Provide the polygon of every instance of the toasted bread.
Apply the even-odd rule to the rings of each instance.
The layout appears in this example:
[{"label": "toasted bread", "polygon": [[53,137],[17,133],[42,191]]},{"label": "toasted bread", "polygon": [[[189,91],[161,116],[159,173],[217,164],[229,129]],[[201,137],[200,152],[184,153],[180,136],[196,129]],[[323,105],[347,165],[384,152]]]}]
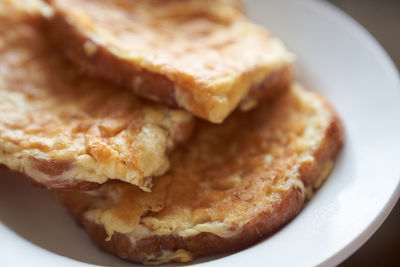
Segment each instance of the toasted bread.
[{"label": "toasted bread", "polygon": [[274,103],[262,105],[246,114],[236,112],[221,125],[201,123],[194,138],[172,156],[172,165],[169,172],[155,180],[155,186],[151,193],[146,193],[135,187],[122,183],[109,183],[90,193],[70,192],[58,194],[61,200],[78,220],[83,224],[93,241],[106,250],[125,259],[150,264],[158,264],[172,261],[183,262],[189,261],[196,257],[237,250],[249,246],[275,231],[292,219],[302,208],[306,200],[328,175],[342,146],[343,134],[340,120],[325,99],[314,93],[305,91],[298,86],[294,86]]},{"label": "toasted bread", "polygon": [[49,0],[55,12],[49,23],[58,46],[62,47],[67,55],[90,73],[107,79],[131,89],[138,95],[153,100],[181,107],[204,119],[217,123],[221,122],[241,103],[245,109],[256,106],[257,102],[288,88],[292,79],[291,65],[293,57],[279,41],[262,28],[253,24],[245,17],[237,0],[90,0],[86,1],[74,0]]},{"label": "toasted bread", "polygon": [[[131,93],[101,80],[85,77],[59,53],[52,48],[44,33],[46,27],[41,15],[24,5],[27,10],[14,5],[22,2],[8,1],[1,1],[0,7],[0,162],[13,170],[22,172],[39,184],[57,189],[88,188],[89,184],[105,182],[110,179],[117,179],[140,186],[143,190],[149,190],[152,175],[160,175],[166,171],[169,165],[168,154],[179,143],[184,141],[190,134],[194,118],[188,112],[159,105],[135,98]],[[36,1],[26,1],[27,5]]]}]

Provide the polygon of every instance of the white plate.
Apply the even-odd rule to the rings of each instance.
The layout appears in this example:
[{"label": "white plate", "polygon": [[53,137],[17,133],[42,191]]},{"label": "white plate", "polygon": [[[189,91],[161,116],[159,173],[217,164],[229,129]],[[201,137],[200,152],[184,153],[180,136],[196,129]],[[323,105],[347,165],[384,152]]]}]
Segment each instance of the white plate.
[{"label": "white plate", "polygon": [[[297,266],[334,265],[345,259],[365,242],[381,224],[399,197],[400,193],[400,84],[397,72],[387,55],[375,40],[361,27],[350,18],[335,8],[322,1],[252,0],[247,2],[250,16],[257,22],[266,26],[282,39],[297,56],[299,78],[308,88],[320,92],[330,99],[343,119],[346,129],[346,146],[332,175],[299,216],[275,235],[244,251],[200,264],[210,266]],[[52,198],[49,192],[30,186],[27,182],[3,175],[0,180],[0,266],[82,266],[88,264],[128,266],[132,265],[100,251],[92,245],[85,234]]]}]

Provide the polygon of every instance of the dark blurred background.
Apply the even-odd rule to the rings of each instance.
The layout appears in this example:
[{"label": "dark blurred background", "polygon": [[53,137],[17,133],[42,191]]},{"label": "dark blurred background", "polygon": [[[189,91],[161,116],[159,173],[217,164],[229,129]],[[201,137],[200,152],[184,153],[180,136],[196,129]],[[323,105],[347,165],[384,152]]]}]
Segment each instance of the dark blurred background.
[{"label": "dark blurred background", "polygon": [[[328,0],[332,3],[350,15],[366,28],[381,44],[386,50],[400,71],[400,0]],[[400,266],[400,203],[399,201],[387,219],[374,235],[355,253],[341,264],[340,267],[361,266],[380,266],[391,267]]]}]

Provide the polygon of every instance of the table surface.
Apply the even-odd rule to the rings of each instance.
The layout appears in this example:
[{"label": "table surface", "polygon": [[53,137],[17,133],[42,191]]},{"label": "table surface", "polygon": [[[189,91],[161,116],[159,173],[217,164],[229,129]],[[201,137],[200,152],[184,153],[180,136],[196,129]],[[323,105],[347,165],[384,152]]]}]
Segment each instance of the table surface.
[{"label": "table surface", "polygon": [[[377,39],[386,50],[393,60],[400,71],[400,0],[383,0],[379,1],[375,0],[328,0],[332,3],[337,6],[357,20],[361,24]],[[361,266],[394,266],[400,266],[400,203],[399,201],[384,223],[372,237],[360,249],[341,264],[340,267]]]}]

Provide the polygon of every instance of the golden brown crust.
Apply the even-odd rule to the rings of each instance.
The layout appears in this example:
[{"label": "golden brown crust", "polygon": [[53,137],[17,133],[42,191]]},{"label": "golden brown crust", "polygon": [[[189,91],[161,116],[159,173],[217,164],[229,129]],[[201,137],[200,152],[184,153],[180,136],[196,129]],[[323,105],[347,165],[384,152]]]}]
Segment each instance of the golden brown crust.
[{"label": "golden brown crust", "polygon": [[[189,252],[194,257],[207,256],[236,251],[247,247],[257,242],[281,228],[300,212],[304,204],[304,200],[301,190],[296,187],[281,196],[282,200],[275,208],[272,212],[263,212],[259,214],[249,222],[243,226],[239,233],[230,237],[221,237],[212,233],[203,232],[190,237],[183,238],[175,235],[166,235],[160,236],[156,235],[139,240],[134,246],[128,236],[117,232],[112,235],[111,240],[107,239],[108,235],[103,225],[97,224],[92,221],[80,216],[75,213],[75,218],[82,223],[93,242],[103,249],[127,260],[148,264],[157,263],[157,257],[162,257],[162,251],[175,251],[182,249]],[[149,255],[153,257],[153,262],[149,259]]]},{"label": "golden brown crust", "polygon": [[40,183],[36,180],[29,176],[28,176],[21,172],[9,169],[6,165],[0,165],[0,171],[5,173],[9,173],[10,175],[19,179],[24,179],[28,181],[35,186],[49,189],[53,190],[66,191],[88,191],[93,190],[99,188],[101,184],[90,182],[75,180],[66,180],[64,181],[60,180],[56,180],[49,184],[44,183]]},{"label": "golden brown crust", "polygon": [[[174,154],[171,171],[156,181],[154,194],[138,195],[137,191],[121,184],[109,184],[89,195],[77,193],[71,194],[60,194],[60,198],[77,219],[82,223],[95,243],[104,249],[125,259],[146,263],[161,263],[169,261],[186,261],[196,257],[238,250],[253,244],[277,230],[292,219],[302,208],[307,197],[307,190],[313,190],[319,187],[328,174],[343,144],[343,132],[340,120],[330,106],[323,98],[312,93],[292,89],[290,93],[285,94],[274,103],[270,109],[265,105],[247,114],[236,113],[223,124],[218,127],[205,124],[198,125],[197,134],[192,142]],[[224,224],[224,228],[218,228],[215,222]],[[142,207],[144,211],[137,213],[137,207]],[[139,226],[135,226],[137,222],[137,217],[141,217]],[[160,197],[160,192],[166,192],[164,196]],[[100,204],[99,197],[106,202]],[[143,232],[137,229],[148,229]],[[234,152],[228,152],[235,147]],[[158,195],[158,200],[152,199]]]},{"label": "golden brown crust", "polygon": [[[73,188],[88,189],[112,179],[117,179],[140,186],[145,190],[149,190],[152,176],[160,175],[169,168],[168,154],[179,144],[183,142],[190,136],[194,118],[187,112],[152,103],[137,98],[131,93],[99,79],[88,78],[81,73],[51,46],[46,37],[46,25],[38,10],[25,5],[26,10],[11,1],[0,2],[0,163],[25,174],[37,183],[49,188],[60,189],[69,189]],[[37,2],[28,1],[32,4]]]},{"label": "golden brown crust", "polygon": [[[201,118],[215,122],[222,122],[243,99],[251,97],[255,103],[266,96],[273,96],[277,93],[288,88],[292,79],[291,70],[291,62],[289,54],[277,56],[276,60],[266,63],[257,62],[247,63],[246,67],[239,68],[240,65],[246,63],[247,58],[237,59],[236,67],[228,71],[232,77],[216,72],[207,75],[207,79],[202,76],[202,70],[207,71],[205,67],[196,72],[187,72],[174,64],[172,60],[164,64],[162,68],[157,66],[142,66],[140,62],[136,62],[120,54],[122,50],[107,41],[109,34],[113,36],[113,31],[122,30],[112,38],[124,38],[124,27],[120,27],[114,22],[112,27],[108,25],[96,25],[95,16],[102,16],[102,14],[86,12],[84,18],[80,19],[81,14],[77,14],[73,7],[77,3],[67,5],[62,1],[55,0],[50,2],[55,10],[55,14],[50,20],[50,28],[53,38],[59,47],[74,61],[90,73],[131,89],[139,96],[176,107],[183,107]],[[134,28],[131,32],[135,32],[135,27],[142,31],[142,26],[133,19],[135,15],[135,9],[145,5],[138,0],[133,4],[120,4],[120,25],[126,24],[126,29]],[[235,7],[232,17],[226,18],[227,22],[213,26],[205,25],[211,28],[209,35],[203,33],[204,39],[195,40],[196,45],[205,46],[213,31],[224,25],[226,32],[234,31],[233,26],[226,26],[235,22],[242,23],[243,17],[239,8]],[[275,53],[282,53],[281,49],[277,52],[273,48],[275,40],[263,31],[255,30],[255,35],[263,36],[263,38],[253,40],[251,44],[265,42],[261,47],[258,57],[262,59],[262,54],[266,55]],[[188,10],[185,19],[192,20],[194,24],[199,17],[204,16],[206,20],[215,21],[211,18],[216,3],[210,4],[198,2],[199,7],[209,6],[210,11],[205,8],[204,14],[197,10]],[[179,7],[178,1],[167,1],[151,1],[151,8],[169,19],[164,8],[169,4]],[[207,60],[207,55],[220,53],[217,47],[213,50],[209,48],[202,52],[196,50],[196,46],[192,46],[193,51],[187,53],[192,56],[198,54],[197,63]],[[163,49],[160,56],[174,54],[169,50],[183,44],[179,43],[174,44],[174,37],[170,37],[169,41],[159,40]],[[82,11],[91,6],[106,6],[103,10],[110,8],[114,10],[118,4],[112,5],[103,1],[82,4]],[[222,67],[229,64],[226,60],[239,55],[235,55],[220,57],[217,64]],[[146,31],[146,35],[153,35],[156,41],[158,28],[154,26]],[[151,51],[140,55],[144,61],[152,61]],[[226,8],[238,5],[237,1],[228,0],[224,4]],[[132,9],[132,18],[126,19],[125,9]],[[225,84],[215,85],[216,81],[226,80],[233,79]],[[181,6],[197,1],[183,0]],[[194,33],[188,31],[187,39],[193,38]],[[238,39],[229,41],[233,44],[242,42]],[[147,45],[145,35],[142,40],[137,40]],[[193,61],[185,62],[186,66],[193,65]],[[217,99],[224,102],[212,104]],[[184,28],[175,30],[185,32]],[[131,44],[134,53],[135,44]],[[180,55],[178,55],[176,61],[180,61]],[[183,15],[176,11],[178,16]],[[128,40],[124,45],[129,45]],[[241,71],[232,70],[237,68]]]}]

